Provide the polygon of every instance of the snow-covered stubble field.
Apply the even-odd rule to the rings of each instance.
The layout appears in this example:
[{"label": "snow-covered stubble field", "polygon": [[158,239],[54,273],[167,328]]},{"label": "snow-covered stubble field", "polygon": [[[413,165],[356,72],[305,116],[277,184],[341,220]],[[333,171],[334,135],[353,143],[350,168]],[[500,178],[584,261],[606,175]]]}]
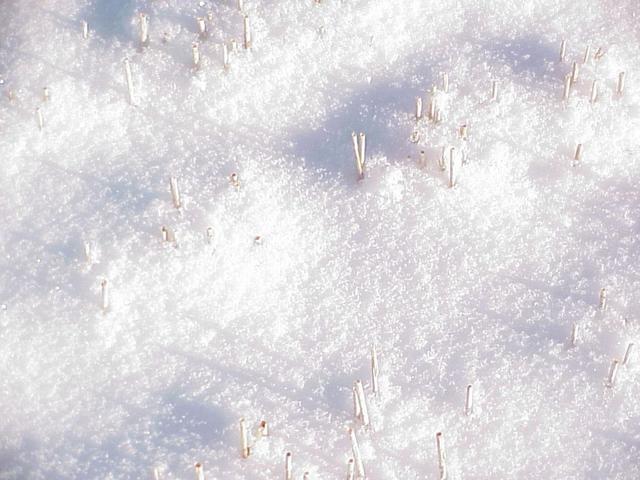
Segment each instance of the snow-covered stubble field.
[{"label": "snow-covered stubble field", "polygon": [[[427,1],[423,0],[245,0],[253,39],[250,52],[242,47],[243,17],[234,0],[5,0],[0,3],[0,218],[0,479],[147,479],[193,479],[195,462],[201,462],[207,479],[285,478],[285,452],[292,452],[293,479],[345,479],[352,450],[347,428],[354,427],[367,479],[438,479],[436,432],[442,432],[449,479],[637,479],[640,475],[640,356],[620,365],[614,387],[605,387],[612,359],[622,360],[629,343],[640,341],[640,56],[639,4],[634,0]],[[443,145],[467,152],[465,162],[456,164],[457,185],[448,189],[448,173],[436,164]],[[362,379],[372,424],[366,428],[353,415],[352,387]],[[358,181],[350,132],[366,132],[365,179]],[[425,117],[434,84],[442,121],[415,120],[416,96],[423,99]],[[371,392],[370,353],[374,344],[378,351],[380,394]],[[575,61],[581,69],[568,101],[562,101],[563,84]],[[249,430],[250,457],[241,457],[239,423],[242,416]],[[123,58],[130,59],[135,105],[128,104]],[[148,14],[150,46],[140,47],[139,13]],[[237,40],[228,71],[223,70],[222,43]],[[173,208],[169,177],[177,177],[182,207]],[[465,390],[473,384],[473,413],[464,415]],[[101,281],[108,279],[110,307],[102,309]],[[261,419],[268,421],[269,436],[258,439],[254,433]],[[206,18],[208,39],[198,37],[196,17]],[[192,42],[199,42],[201,67],[193,70]],[[618,74],[626,72],[624,95],[616,95]],[[566,61],[558,61],[561,39],[567,39]],[[176,242],[162,240],[162,226],[174,232]],[[589,102],[593,80],[599,81],[596,103]],[[576,143],[584,144],[581,161],[573,162]],[[462,124],[468,125],[468,140],[458,138]],[[605,310],[599,308],[602,287],[607,293]],[[442,91],[444,73],[449,74],[449,92]],[[88,39],[83,39],[81,21],[88,21]],[[499,98],[490,100],[494,79]],[[237,171],[240,187],[229,181]]]}]

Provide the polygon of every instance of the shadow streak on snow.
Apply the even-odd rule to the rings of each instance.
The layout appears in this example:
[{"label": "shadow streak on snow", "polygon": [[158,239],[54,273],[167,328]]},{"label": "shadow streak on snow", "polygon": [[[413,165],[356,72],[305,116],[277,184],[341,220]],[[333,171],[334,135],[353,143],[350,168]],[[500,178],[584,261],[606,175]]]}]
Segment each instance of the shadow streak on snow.
[{"label": "shadow streak on snow", "polygon": [[[351,132],[365,132],[367,136],[366,153],[368,160],[373,156],[383,156],[393,161],[405,158],[416,149],[409,141],[414,124],[415,96],[424,96],[426,91],[437,79],[437,66],[440,62],[435,61],[433,65],[425,65],[414,73],[402,79],[388,78],[377,78],[350,97],[340,102],[343,106],[336,110],[330,111],[322,124],[316,127],[301,125],[289,139],[291,145],[288,153],[304,158],[309,166],[344,178],[351,184],[351,178],[355,179],[354,157]],[[423,79],[419,88],[411,84],[409,79],[415,75]],[[398,127],[391,127],[389,123],[395,117],[405,118]],[[335,103],[328,98],[327,104]]]},{"label": "shadow streak on snow", "polygon": [[498,62],[509,68],[514,75],[513,80],[524,85],[534,86],[541,90],[557,89],[558,82],[563,78],[554,67],[557,59],[559,46],[551,45],[537,35],[526,35],[514,39],[498,38],[492,39],[481,45],[481,52],[492,62]]},{"label": "shadow streak on snow", "polygon": [[130,23],[134,17],[135,10],[133,0],[94,0],[90,6],[83,12],[81,18],[85,18],[89,24],[89,28],[99,36],[105,40],[116,39],[122,41],[130,40],[132,36]]}]

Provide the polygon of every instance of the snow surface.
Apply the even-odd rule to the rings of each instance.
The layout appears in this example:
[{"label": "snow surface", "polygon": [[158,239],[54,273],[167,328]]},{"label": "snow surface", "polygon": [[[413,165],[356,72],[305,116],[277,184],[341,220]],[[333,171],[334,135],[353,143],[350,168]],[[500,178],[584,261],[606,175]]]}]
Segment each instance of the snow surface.
[{"label": "snow surface", "polygon": [[[284,478],[284,452],[293,451],[294,478],[344,478],[351,449],[346,428],[355,424],[368,479],[438,478],[435,433],[443,431],[450,479],[640,479],[640,358],[621,368],[614,389],[604,387],[612,358],[621,358],[629,342],[638,341],[640,297],[640,114],[638,2],[634,0],[529,1],[323,0],[245,0],[253,32],[253,49],[232,54],[230,71],[223,71],[221,41],[242,40],[242,18],[234,0],[5,0],[0,3],[0,188],[0,479],[150,478],[156,466],[162,478],[194,479],[194,462],[202,462],[208,479]],[[443,145],[462,145],[455,132],[462,123],[468,124],[467,161],[453,190],[433,160]],[[439,92],[444,118],[440,125],[414,121],[415,99],[440,83],[443,71],[450,75],[450,93]],[[564,77],[588,44],[607,53],[583,67],[569,102],[560,101]],[[241,459],[238,421],[243,416],[253,433],[260,420],[268,420],[271,435],[256,442],[250,458]],[[365,430],[353,418],[351,388],[358,378],[365,383],[373,427]],[[198,40],[195,18],[213,12],[209,38],[200,42],[203,65],[197,74],[191,68],[191,43]],[[350,132],[367,133],[366,179],[357,182]],[[381,397],[372,396],[368,352],[373,343],[379,349]],[[139,48],[137,15],[149,14],[151,42],[147,49]],[[131,61],[136,105],[127,104],[123,58]],[[177,176],[184,207],[173,208],[168,177]],[[463,415],[466,384],[474,384],[474,415]],[[101,311],[100,281],[109,280],[111,307]],[[614,96],[618,72],[627,71],[625,96]],[[161,226],[174,229],[178,246],[161,242]],[[588,103],[592,79],[601,81],[598,102]],[[571,165],[576,142],[585,144],[582,162]],[[608,309],[597,309],[600,288],[608,288]],[[568,39],[567,62],[558,63],[560,39]],[[581,328],[577,346],[567,347],[573,323]],[[499,102],[489,102],[492,80],[499,83]],[[427,167],[417,165],[419,150],[427,151]],[[82,39],[81,20],[89,21],[89,39]],[[84,243],[92,244],[92,263],[85,261]],[[239,189],[228,182],[232,171],[239,174]],[[206,244],[206,227],[213,227],[213,244]],[[38,131],[37,107],[43,113],[44,129]],[[49,86],[50,101],[42,103],[42,87]]]}]

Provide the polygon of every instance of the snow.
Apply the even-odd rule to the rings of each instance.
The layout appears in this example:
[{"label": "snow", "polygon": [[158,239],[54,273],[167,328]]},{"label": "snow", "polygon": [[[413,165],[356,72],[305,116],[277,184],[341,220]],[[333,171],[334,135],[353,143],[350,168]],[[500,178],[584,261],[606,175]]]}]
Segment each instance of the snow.
[{"label": "snow", "polygon": [[[612,360],[639,339],[640,277],[640,114],[638,6],[635,0],[426,2],[421,0],[245,0],[254,42],[250,51],[242,49],[242,17],[234,0],[7,0],[0,5],[0,189],[0,479],[151,478],[156,467],[162,479],[195,478],[194,464],[202,461],[207,479],[284,478],[285,452],[292,452],[294,478],[345,478],[352,451],[347,428],[354,426],[369,479],[438,478],[437,432],[443,432],[449,478],[583,478],[634,479],[640,477],[640,358],[620,367],[614,388],[604,387]],[[448,72],[451,90],[436,92],[443,112],[443,122],[415,121],[415,97],[422,96],[426,114],[431,88]],[[467,152],[453,189],[435,162],[444,145]],[[606,55],[583,66],[568,103],[561,100],[564,79],[588,45]],[[352,387],[362,379],[373,426],[364,429],[353,416]],[[367,133],[366,179],[358,182],[350,132]],[[381,396],[371,394],[370,346],[378,348]],[[240,454],[239,418],[246,419],[253,451],[246,460]],[[137,22],[139,12],[149,15],[150,46],[140,49]],[[228,71],[223,70],[221,44],[233,38],[239,43]],[[196,19],[212,11],[208,39],[198,40]],[[123,60],[131,62],[135,105],[128,103]],[[173,208],[169,177],[177,177],[183,207]],[[474,412],[464,416],[466,385],[473,384]],[[111,306],[101,310],[101,280],[108,279]],[[191,44],[200,42],[202,68],[192,69]],[[254,434],[261,419],[269,423],[270,436],[257,440]],[[614,94],[620,71],[628,73],[624,96]],[[601,82],[597,103],[588,102],[593,79]],[[163,225],[175,232],[176,242],[161,242]],[[568,39],[567,61],[558,62],[561,39]],[[572,165],[576,143],[584,144],[583,160]],[[607,287],[608,308],[599,310],[599,291]],[[571,328],[579,324],[578,344],[570,348]],[[490,102],[491,82],[498,81],[498,101]],[[456,137],[461,124],[468,124],[468,141]],[[82,19],[89,23],[89,39],[82,39]],[[35,111],[39,106],[45,123],[40,132]],[[237,171],[239,188],[228,180]],[[52,98],[42,101],[45,85]]]}]

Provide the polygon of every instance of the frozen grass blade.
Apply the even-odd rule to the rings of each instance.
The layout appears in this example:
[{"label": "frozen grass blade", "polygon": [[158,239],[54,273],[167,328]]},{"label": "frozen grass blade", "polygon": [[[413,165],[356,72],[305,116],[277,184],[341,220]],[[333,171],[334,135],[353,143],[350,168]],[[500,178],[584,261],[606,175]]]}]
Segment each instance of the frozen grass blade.
[{"label": "frozen grass blade", "polygon": [[347,463],[347,469],[346,480],[354,480],[355,476],[355,470],[354,459],[350,458]]},{"label": "frozen grass blade", "polygon": [[633,356],[634,355],[635,347],[634,343],[629,343],[627,346],[624,357],[623,358],[622,365],[627,366],[630,364]]},{"label": "frozen grass blade", "polygon": [[577,83],[579,75],[579,65],[577,62],[573,62],[572,66],[571,77],[571,83],[572,85]]},{"label": "frozen grass blade", "polygon": [[572,347],[576,346],[578,341],[579,335],[579,324],[575,322],[572,326],[569,344],[571,348]]},{"label": "frozen grass blade", "polygon": [[589,63],[591,56],[591,46],[589,45],[587,45],[585,49],[584,55],[583,58],[583,64],[585,64],[585,65]]},{"label": "frozen grass blade", "polygon": [[442,88],[444,93],[448,93],[449,91],[449,77],[448,73],[443,73],[442,78]]},{"label": "frozen grass blade", "polygon": [[564,85],[562,99],[563,101],[567,101],[569,99],[571,91],[572,82],[572,78],[570,74],[565,75]]},{"label": "frozen grass blade", "polygon": [[375,396],[379,395],[379,368],[377,352],[375,345],[373,345],[371,349],[371,368],[372,386],[372,390]]},{"label": "frozen grass blade", "polygon": [[250,24],[249,17],[245,15],[243,19],[243,45],[245,50],[251,49],[252,45],[252,38]]},{"label": "frozen grass blade", "polygon": [[352,132],[352,140],[354,151],[355,160],[358,177],[358,181],[364,179],[364,157],[362,156],[361,139],[364,138],[364,134],[361,133],[358,137],[355,132]]},{"label": "frozen grass blade", "polygon": [[365,470],[361,456],[358,443],[355,432],[352,428],[349,428],[348,431],[350,437],[353,456],[355,462],[357,478],[362,479],[366,478]]},{"label": "frozen grass blade", "polygon": [[239,176],[236,172],[234,172],[230,175],[229,179],[230,183],[233,187],[238,188],[240,187],[240,183]]},{"label": "frozen grass blade", "polygon": [[291,452],[287,452],[285,456],[285,480],[291,480],[293,479],[292,466],[292,454]]},{"label": "frozen grass blade", "polygon": [[195,473],[195,479],[198,480],[205,480],[205,478],[204,467],[202,463],[199,462],[194,465]]},{"label": "frozen grass blade", "polygon": [[623,71],[619,73],[618,78],[616,90],[616,92],[618,96],[622,96],[624,92],[625,86],[625,81],[626,73]]},{"label": "frozen grass blade", "polygon": [[422,98],[420,97],[416,97],[416,101],[415,118],[418,122],[422,117],[422,113],[423,105]]},{"label": "frozen grass blade", "polygon": [[617,375],[619,367],[619,361],[616,359],[614,359],[611,364],[608,375],[605,385],[609,388],[613,388],[615,385],[617,377]]},{"label": "frozen grass blade", "polygon": [[268,423],[264,420],[262,420],[259,425],[258,427],[257,434],[258,438],[269,436],[269,430]]},{"label": "frozen grass blade", "polygon": [[563,39],[561,42],[560,50],[559,59],[560,62],[564,62],[566,55],[567,44],[567,40]]},{"label": "frozen grass blade", "polygon": [[180,209],[182,205],[181,202],[181,198],[178,186],[177,178],[172,176],[170,179],[170,189],[173,205],[176,209]]},{"label": "frozen grass blade", "polygon": [[149,16],[143,13],[140,13],[139,17],[140,41],[142,47],[147,47],[149,44]]},{"label": "frozen grass blade", "polygon": [[607,307],[608,295],[606,287],[602,287],[600,291],[599,296],[599,309],[602,311],[606,310]]},{"label": "frozen grass blade", "polygon": [[206,23],[204,18],[202,17],[197,17],[196,20],[196,24],[199,37],[202,40],[206,39],[208,35]]},{"label": "frozen grass blade", "polygon": [[448,184],[449,188],[453,188],[457,182],[457,167],[455,159],[456,159],[456,151],[455,147],[451,147],[449,151],[449,172],[448,176],[449,182]]},{"label": "frozen grass blade", "polygon": [[134,90],[132,78],[132,74],[130,62],[128,58],[124,58],[124,67],[126,84],[127,88],[128,98],[129,104],[134,105],[135,102],[134,97]]},{"label": "frozen grass blade", "polygon": [[44,119],[42,111],[42,109],[38,107],[37,109],[36,107],[36,118],[38,127],[40,131],[42,131],[44,127]]},{"label": "frozen grass blade", "polygon": [[87,41],[88,37],[89,30],[88,26],[88,22],[85,20],[83,20],[81,24],[82,34],[82,38]]},{"label": "frozen grass blade", "polygon": [[597,80],[593,80],[590,96],[590,103],[592,104],[596,103],[598,96],[598,82]]},{"label": "frozen grass blade", "polygon": [[242,458],[248,458],[250,455],[250,448],[248,444],[248,440],[247,429],[245,423],[245,419],[241,418],[239,423],[240,425],[240,432],[241,454]]},{"label": "frozen grass blade", "polygon": [[192,43],[192,62],[194,70],[199,70],[201,65],[201,57],[199,48],[199,44],[197,42],[193,42],[195,43]]},{"label": "frozen grass blade", "polygon": [[583,151],[583,144],[579,142],[576,146],[573,159],[575,165],[579,164],[582,159]]},{"label": "frozen grass blade", "polygon": [[436,435],[436,444],[437,448],[438,460],[439,480],[447,480],[447,471],[445,451],[443,436],[442,432],[438,432]]},{"label": "frozen grass blade", "polygon": [[465,406],[464,411],[465,416],[470,416],[473,412],[473,395],[472,386],[470,383],[466,388]]},{"label": "frozen grass blade", "polygon": [[370,426],[370,418],[368,412],[368,408],[362,382],[359,380],[357,380],[354,387],[356,391],[357,402],[359,406],[360,415],[360,419],[364,427]]},{"label": "frozen grass blade", "polygon": [[226,43],[223,43],[222,46],[223,66],[224,69],[227,70],[230,68],[230,62],[229,51],[228,47]]},{"label": "frozen grass blade", "polygon": [[489,99],[493,102],[497,102],[498,100],[498,82],[494,80],[493,82],[492,80],[491,94],[491,98]]},{"label": "frozen grass blade", "polygon": [[101,306],[102,310],[106,312],[109,309],[110,305],[110,299],[109,284],[106,278],[101,281]]},{"label": "frozen grass blade", "polygon": [[45,103],[50,101],[50,93],[49,88],[45,86],[43,89],[43,102],[45,102]]}]

